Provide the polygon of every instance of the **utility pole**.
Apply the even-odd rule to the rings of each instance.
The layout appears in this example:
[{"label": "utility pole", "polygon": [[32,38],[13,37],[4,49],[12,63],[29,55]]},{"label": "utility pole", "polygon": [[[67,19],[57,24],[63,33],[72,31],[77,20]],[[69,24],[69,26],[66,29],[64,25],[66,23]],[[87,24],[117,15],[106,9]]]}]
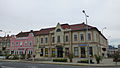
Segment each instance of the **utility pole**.
[{"label": "utility pole", "polygon": [[90,47],[89,46],[88,33],[88,28],[87,21],[87,17],[90,17],[87,15],[86,14],[84,10],[82,11],[85,15],[86,21],[86,40],[88,48],[88,62],[90,65],[90,56],[89,52],[90,54],[89,49]]}]

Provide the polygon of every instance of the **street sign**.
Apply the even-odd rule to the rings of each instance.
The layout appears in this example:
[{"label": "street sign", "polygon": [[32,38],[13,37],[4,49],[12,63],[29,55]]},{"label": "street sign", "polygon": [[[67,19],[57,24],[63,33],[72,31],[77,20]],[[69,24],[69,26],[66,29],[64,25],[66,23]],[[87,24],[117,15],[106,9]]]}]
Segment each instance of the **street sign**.
[{"label": "street sign", "polygon": [[78,44],[78,46],[88,46],[88,44]]}]

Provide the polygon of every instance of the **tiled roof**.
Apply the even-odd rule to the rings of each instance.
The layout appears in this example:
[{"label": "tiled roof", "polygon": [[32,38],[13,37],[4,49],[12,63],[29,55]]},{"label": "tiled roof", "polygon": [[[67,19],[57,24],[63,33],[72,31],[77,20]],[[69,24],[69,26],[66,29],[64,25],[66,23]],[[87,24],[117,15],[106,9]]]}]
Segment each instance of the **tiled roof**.
[{"label": "tiled roof", "polygon": [[32,30],[28,32],[21,32],[16,35],[16,37],[26,37],[30,34],[28,33],[33,33],[35,35],[33,36],[38,35],[36,34],[40,31],[34,31]]},{"label": "tiled roof", "polygon": [[[31,30],[30,32],[20,32],[20,33],[15,36],[17,37],[27,37],[29,34],[30,33],[32,32],[34,35],[34,36],[42,34],[49,34],[49,32],[55,30],[56,27],[51,27],[53,28],[48,28],[42,29],[39,31],[35,31]],[[77,30],[82,30],[86,28],[86,24],[82,23],[80,24],[76,24],[72,25],[66,24],[61,24],[62,29],[66,29]],[[88,28],[92,28],[93,27],[88,25]]]},{"label": "tiled roof", "polygon": [[[86,24],[82,23],[83,24],[76,24],[72,25],[66,24],[61,24],[62,29],[66,29],[67,27],[67,29],[76,30],[81,30],[86,29]],[[40,34],[47,34],[51,31],[55,29],[55,27],[51,28],[41,29],[39,33]],[[88,28],[92,28],[93,27],[88,25]]]}]

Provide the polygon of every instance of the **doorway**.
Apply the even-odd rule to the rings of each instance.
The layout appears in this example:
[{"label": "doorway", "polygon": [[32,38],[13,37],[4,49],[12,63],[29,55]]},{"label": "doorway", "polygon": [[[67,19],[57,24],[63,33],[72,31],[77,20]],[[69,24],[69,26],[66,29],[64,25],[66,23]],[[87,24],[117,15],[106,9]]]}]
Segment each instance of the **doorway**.
[{"label": "doorway", "polygon": [[62,47],[58,47],[57,50],[57,57],[63,57],[63,48]]}]

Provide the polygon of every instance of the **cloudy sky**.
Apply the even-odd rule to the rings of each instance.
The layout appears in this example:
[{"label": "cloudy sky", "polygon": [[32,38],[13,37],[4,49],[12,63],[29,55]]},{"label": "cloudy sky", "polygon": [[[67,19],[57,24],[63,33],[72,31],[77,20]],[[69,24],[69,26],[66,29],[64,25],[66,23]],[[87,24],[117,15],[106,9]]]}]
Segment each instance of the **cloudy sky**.
[{"label": "cloudy sky", "polygon": [[[88,20],[88,24],[97,27],[101,32],[104,27],[108,28],[103,30],[103,33],[110,43],[111,44],[116,46],[119,44],[120,44],[120,7],[120,0],[0,0],[0,30],[2,30],[6,32],[11,35],[14,34],[16,34],[22,31],[39,30],[42,28],[52,27],[57,25],[58,22],[62,23],[61,24],[65,23],[72,24],[76,24],[84,22],[85,20],[84,14],[82,12],[83,8],[89,16]],[[0,36],[4,36],[5,34],[4,32],[0,32]],[[8,32],[11,31],[11,33]]]}]

